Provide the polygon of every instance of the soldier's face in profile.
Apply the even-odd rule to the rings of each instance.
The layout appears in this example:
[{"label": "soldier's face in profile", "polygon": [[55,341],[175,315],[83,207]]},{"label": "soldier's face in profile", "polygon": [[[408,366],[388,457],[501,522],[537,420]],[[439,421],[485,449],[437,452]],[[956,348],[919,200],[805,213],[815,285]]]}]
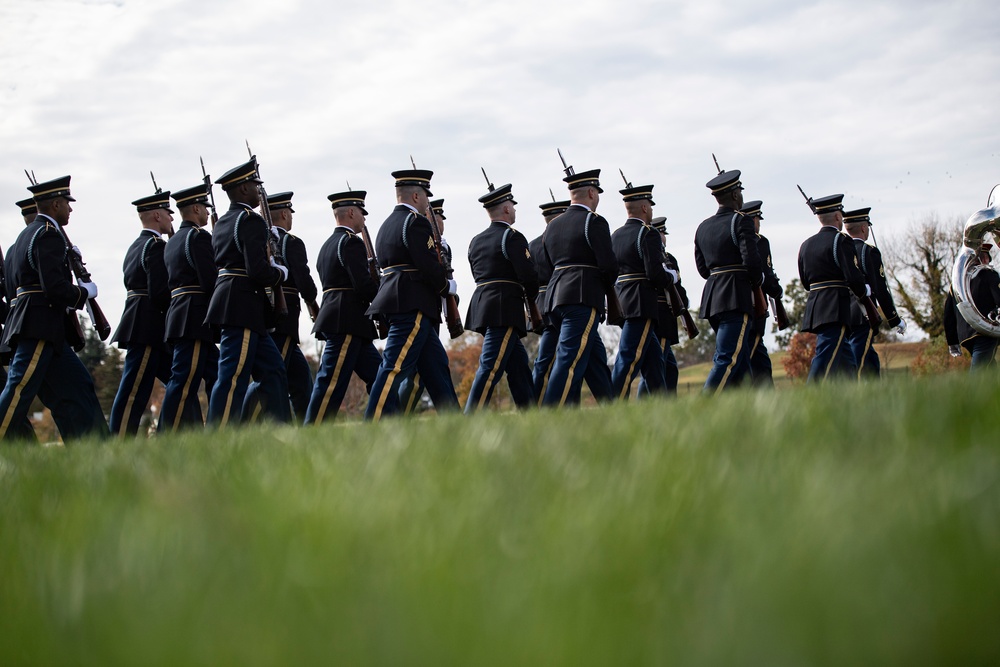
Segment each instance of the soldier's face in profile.
[{"label": "soldier's face in profile", "polygon": [[64,226],[68,224],[72,208],[68,199],[62,198],[58,198],[54,204],[53,211],[53,217],[60,225]]},{"label": "soldier's face in profile", "polygon": [[421,214],[426,216],[429,203],[429,199],[426,190],[420,189],[414,193],[414,206]]},{"label": "soldier's face in profile", "polygon": [[761,218],[760,216],[754,216],[753,221],[754,221],[754,225],[755,233],[759,234],[760,230]]}]

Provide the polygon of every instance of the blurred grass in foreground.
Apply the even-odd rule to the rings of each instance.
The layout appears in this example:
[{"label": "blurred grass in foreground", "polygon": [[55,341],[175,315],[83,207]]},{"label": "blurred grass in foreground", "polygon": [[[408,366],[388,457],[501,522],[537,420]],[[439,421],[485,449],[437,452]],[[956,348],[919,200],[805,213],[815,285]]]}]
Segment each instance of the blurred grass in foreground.
[{"label": "blurred grass in foreground", "polygon": [[1000,430],[997,425],[1000,384],[953,376],[862,387],[847,385],[705,399],[697,396],[572,411],[395,420],[378,425],[338,424],[316,430],[267,428],[68,448],[0,447],[0,664],[341,664],[570,665],[603,664],[884,665],[996,664],[1000,657]]}]

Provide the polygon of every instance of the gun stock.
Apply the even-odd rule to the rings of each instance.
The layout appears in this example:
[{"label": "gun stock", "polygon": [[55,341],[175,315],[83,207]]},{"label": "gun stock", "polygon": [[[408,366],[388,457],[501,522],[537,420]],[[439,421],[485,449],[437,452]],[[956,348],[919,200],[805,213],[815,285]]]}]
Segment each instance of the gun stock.
[{"label": "gun stock", "polygon": [[782,301],[779,299],[774,299],[770,299],[773,308],[776,324],[778,331],[782,331],[788,328],[790,324],[788,316]]},{"label": "gun stock", "polygon": [[[465,332],[455,295],[449,294],[445,298],[445,318],[451,339],[457,338]],[[431,223],[432,235],[435,248],[439,260],[446,271],[446,275],[450,280],[453,272],[450,262],[443,251],[439,223],[432,207],[428,205],[427,209],[428,219]]]},{"label": "gun stock", "polygon": [[752,287],[753,315],[754,319],[761,319],[766,317],[767,313],[767,301],[763,291],[762,286],[758,285]]},{"label": "gun stock", "polygon": [[535,301],[525,295],[525,302],[527,315],[530,326],[530,329],[533,333],[540,334],[544,331],[544,321]]},{"label": "gun stock", "polygon": [[689,339],[693,339],[699,335],[700,331],[688,309],[685,307],[676,283],[672,283],[669,287],[667,293],[675,316],[680,317],[686,333]]},{"label": "gun stock", "polygon": [[[381,274],[381,270],[375,254],[367,226],[363,225],[361,233],[362,239],[365,245],[366,253],[368,261],[368,268],[371,278],[376,284],[380,284]],[[373,318],[376,330],[379,339],[386,339],[389,332],[388,322],[382,316],[377,316]]]},{"label": "gun stock", "polygon": [[882,318],[879,313],[878,310],[870,296],[865,296],[858,299],[865,311],[866,316],[872,329],[877,331],[882,323]]}]

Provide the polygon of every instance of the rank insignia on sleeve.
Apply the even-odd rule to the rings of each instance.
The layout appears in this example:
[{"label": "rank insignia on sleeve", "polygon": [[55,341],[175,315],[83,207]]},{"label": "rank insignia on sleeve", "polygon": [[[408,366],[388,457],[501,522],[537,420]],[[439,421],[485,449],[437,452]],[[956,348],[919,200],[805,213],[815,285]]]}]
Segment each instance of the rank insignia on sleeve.
[{"label": "rank insignia on sleeve", "polygon": [[525,255],[527,259],[530,259],[531,257],[529,249],[526,248],[525,251]]},{"label": "rank insignia on sleeve", "polygon": [[854,258],[854,263],[856,267],[856,268],[860,268],[858,260],[856,256]]},{"label": "rank insignia on sleeve", "polygon": [[880,276],[884,278],[885,277],[884,266],[880,266],[879,272]]},{"label": "rank insignia on sleeve", "polygon": [[427,244],[427,248],[430,249],[434,247],[434,243],[433,238],[428,238]]}]

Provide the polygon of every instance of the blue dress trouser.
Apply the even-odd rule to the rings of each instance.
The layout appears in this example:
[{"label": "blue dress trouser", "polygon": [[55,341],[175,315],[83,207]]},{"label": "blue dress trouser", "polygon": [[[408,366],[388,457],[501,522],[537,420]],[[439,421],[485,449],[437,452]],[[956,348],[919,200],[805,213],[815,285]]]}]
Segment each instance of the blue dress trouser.
[{"label": "blue dress trouser", "polygon": [[111,433],[119,437],[133,436],[137,434],[141,419],[147,408],[155,381],[158,377],[164,384],[170,382],[172,355],[162,346],[148,346],[132,345],[126,349],[122,378],[111,409],[110,422]]},{"label": "blue dress trouser", "polygon": [[850,327],[847,334],[847,343],[858,366],[858,379],[871,378],[878,379],[880,375],[880,359],[873,346],[874,337],[876,332],[867,324]]},{"label": "blue dress trouser", "polygon": [[645,392],[655,393],[663,391],[666,385],[663,352],[656,334],[653,321],[649,319],[629,318],[624,323],[619,341],[618,353],[612,374],[614,395],[621,400],[627,399],[630,393],[632,383],[637,375],[641,373]]},{"label": "blue dress trouser", "polygon": [[753,335],[750,315],[736,311],[729,311],[709,319],[716,333],[716,351],[713,359],[714,365],[710,371],[704,386],[704,391],[715,393],[739,386],[750,367],[749,362]]},{"label": "blue dress trouser", "polygon": [[465,408],[465,413],[471,413],[489,404],[494,390],[502,377],[506,372],[511,395],[518,408],[528,408],[536,402],[531,371],[529,366],[527,354],[518,334],[513,327],[489,327],[485,333],[478,368],[472,384]]},{"label": "blue dress trouser", "polygon": [[352,374],[356,373],[370,392],[377,375],[382,360],[371,339],[348,334],[333,334],[328,336],[303,424],[321,424],[326,419],[333,420],[338,413],[349,386]]},{"label": "blue dress trouser", "polygon": [[846,340],[848,326],[838,324],[828,324],[816,329],[816,346],[808,377],[807,382],[821,382],[836,376],[857,378],[857,365],[852,351]]},{"label": "blue dress trouser", "polygon": [[174,431],[186,427],[201,427],[204,423],[199,394],[202,382],[206,381],[206,394],[210,396],[211,388],[218,373],[219,353],[214,343],[205,340],[187,339],[178,339],[172,342],[172,361],[170,379],[166,386],[158,424],[158,432]]},{"label": "blue dress trouser", "polygon": [[224,326],[221,330],[221,340],[219,350],[218,376],[211,393],[208,415],[208,423],[223,426],[248,419],[250,406],[244,401],[251,378],[259,384],[257,397],[261,405],[262,414],[269,416],[278,422],[287,423],[291,421],[285,365],[280,353],[270,336],[259,334],[249,329]]}]

